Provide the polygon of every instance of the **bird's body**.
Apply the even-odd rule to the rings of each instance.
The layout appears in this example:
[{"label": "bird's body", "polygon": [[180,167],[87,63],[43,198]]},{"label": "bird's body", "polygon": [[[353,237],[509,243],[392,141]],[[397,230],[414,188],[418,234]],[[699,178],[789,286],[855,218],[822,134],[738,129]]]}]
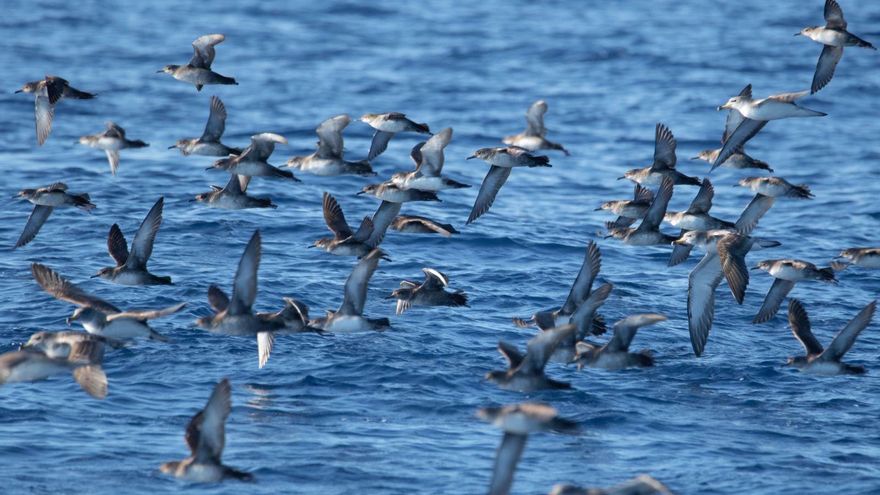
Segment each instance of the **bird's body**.
[{"label": "bird's body", "polygon": [[55,208],[62,207],[75,207],[88,212],[96,207],[90,200],[90,196],[85,193],[73,193],[69,192],[66,184],[59,182],[45,187],[34,189],[25,189],[18,192],[17,197],[29,201],[34,207],[22,232],[14,247],[17,248],[25,245],[32,241]]},{"label": "bird's body", "polygon": [[614,237],[628,245],[641,246],[664,244],[670,244],[677,238],[663,233],[658,229],[665,216],[667,207],[673,193],[673,179],[664,176],[662,183],[642,221],[637,228],[611,226],[606,237]]},{"label": "bird's body", "polygon": [[337,311],[328,310],[325,317],[314,319],[309,322],[309,326],[331,332],[343,333],[376,330],[382,330],[390,326],[390,321],[386,318],[368,318],[363,316],[364,308],[366,301],[368,283],[384,254],[380,249],[374,249],[360,259],[345,283],[343,302]]},{"label": "bird's body", "polygon": [[75,380],[88,394],[95,398],[102,399],[107,396],[107,378],[99,363],[95,364],[72,361],[67,359],[50,357],[38,349],[26,349],[0,354],[0,385],[19,382],[34,382],[43,380],[58,374],[72,373]]},{"label": "bird's body", "polygon": [[333,196],[326,192],[323,196],[323,215],[328,228],[335,236],[328,238],[322,238],[315,241],[313,245],[335,255],[344,256],[354,256],[361,257],[367,255],[375,246],[369,243],[373,230],[373,223],[370,217],[365,217],[356,232],[351,229],[346,220],[342,209]]},{"label": "bird's body", "polygon": [[651,166],[643,168],[628,170],[620,179],[628,179],[642,186],[649,187],[660,186],[666,177],[673,181],[673,185],[700,185],[700,180],[695,177],[688,176],[675,169],[677,161],[676,152],[677,141],[669,128],[659,122],[655,128],[655,143],[654,160]]},{"label": "bird's body", "polygon": [[398,215],[392,222],[390,226],[397,231],[405,233],[432,234],[439,234],[445,237],[449,237],[455,234],[460,233],[450,224],[440,223],[425,217],[413,215]]},{"label": "bird's body", "polygon": [[794,336],[802,345],[807,355],[788,358],[788,365],[795,367],[804,372],[821,375],[832,375],[847,374],[856,375],[865,373],[864,367],[851,365],[841,362],[842,358],[852,346],[860,333],[870,324],[876,308],[876,301],[873,301],[863,308],[835,337],[827,349],[823,348],[813,334],[808,316],[806,311],[797,299],[791,299],[788,311],[788,318]]},{"label": "bird's body", "polygon": [[293,180],[299,182],[290,171],[280,169],[268,163],[269,158],[273,152],[276,144],[287,144],[287,139],[277,134],[271,133],[263,133],[251,136],[251,144],[238,155],[232,155],[214,162],[211,168],[220,169],[239,176],[256,177],[281,178]]},{"label": "bird's body", "polygon": [[828,283],[837,283],[834,272],[831,268],[819,268],[812,263],[795,259],[773,259],[759,262],[755,268],[766,271],[774,278],[774,282],[764,300],[763,304],[754,318],[752,323],[762,323],[768,321],[774,317],[784,299],[793,288],[797,282],[808,280],[817,280]]},{"label": "bird's body", "polygon": [[757,194],[775,198],[785,197],[803,199],[811,199],[813,196],[808,185],[804,184],[795,185],[790,183],[781,177],[749,177],[740,180],[738,184],[743,187],[747,187]]},{"label": "bird's body", "polygon": [[119,151],[123,149],[134,148],[141,148],[149,146],[144,141],[127,139],[125,130],[113,122],[107,122],[105,131],[97,134],[79,137],[80,144],[105,151],[110,167],[112,175],[116,175],[119,165],[120,156]]},{"label": "bird's body", "polygon": [[81,99],[92,99],[96,95],[73,88],[64,78],[47,75],[44,79],[26,83],[14,93],[30,93],[35,94],[35,126],[38,145],[43,145],[50,134],[55,111],[55,106],[62,98]]},{"label": "bird's body", "polygon": [[169,276],[157,276],[147,271],[147,263],[152,253],[154,241],[162,221],[164,198],[159,198],[147,215],[138,230],[133,240],[131,251],[129,251],[125,238],[117,223],[112,225],[108,237],[108,252],[116,262],[116,266],[101,269],[96,275],[101,278],[121,285],[167,285],[172,283]]},{"label": "bird's body", "polygon": [[248,184],[249,186],[250,177],[231,174],[228,182],[224,187],[212,186],[212,191],[196,195],[195,200],[214,208],[234,210],[254,208],[278,208],[269,198],[249,196],[246,192]]},{"label": "bird's body", "polygon": [[342,133],[352,120],[348,115],[342,114],[326,120],[315,129],[319,138],[317,150],[310,155],[293,157],[286,162],[288,167],[298,169],[304,172],[320,176],[357,175],[366,176],[377,175],[372,170],[369,161],[348,161],[344,159],[344,144]]},{"label": "bird's body", "polygon": [[876,269],[880,269],[880,248],[851,248],[843,250],[838,257],[848,260],[849,264],[865,268]]},{"label": "bird's body", "polygon": [[400,203],[418,201],[440,201],[436,193],[417,189],[404,189],[390,181],[382,183],[367,185],[357,194],[369,194],[383,201],[394,203]]},{"label": "bird's body", "polygon": [[157,72],[167,73],[178,80],[193,84],[199,92],[204,85],[218,84],[233,85],[238,84],[234,78],[228,77],[215,72],[211,68],[215,55],[215,46],[225,40],[225,36],[221,34],[211,34],[201,36],[192,42],[194,53],[189,63],[185,65],[167,65]]},{"label": "bird's body", "polygon": [[535,156],[523,148],[512,146],[504,148],[486,148],[478,149],[469,159],[478,158],[491,165],[490,169],[482,183],[473,207],[466,223],[470,224],[488,211],[494,202],[495,198],[509,176],[513,168],[520,167],[550,167],[549,158],[542,155]]},{"label": "bird's body", "polygon": [[169,149],[176,148],[185,156],[192,154],[206,156],[218,156],[225,157],[229,155],[237,155],[241,153],[241,149],[229,147],[223,144],[220,140],[225,130],[225,123],[227,116],[226,108],[222,101],[216,96],[212,96],[209,117],[202,135],[198,138],[184,138],[177,141],[175,145],[169,147]]},{"label": "bird's body", "polygon": [[545,375],[544,368],[554,353],[557,346],[564,340],[571,337],[577,330],[573,324],[543,331],[529,341],[525,355],[521,354],[514,346],[503,341],[499,342],[498,351],[508,360],[508,368],[505,372],[500,370],[487,373],[486,379],[495,383],[503,389],[528,393],[544,389],[566,389],[571,388],[571,384],[554,380]]},{"label": "bird's body", "polygon": [[627,317],[617,322],[614,326],[612,339],[606,344],[600,347],[584,342],[578,344],[578,353],[575,359],[579,367],[586,366],[611,370],[617,370],[632,367],[652,367],[654,362],[650,353],[646,351],[635,353],[629,353],[629,346],[638,329],[645,326],[652,325],[667,319],[664,315],[656,314],[640,314]]},{"label": "bird's body", "polygon": [[405,132],[412,132],[424,134],[431,134],[430,130],[427,124],[421,123],[417,123],[407,118],[405,114],[397,112],[379,114],[365,114],[359,119],[363,122],[369,125],[376,130],[373,137],[368,155],[366,161],[372,161],[385,151],[390,140],[396,133]]},{"label": "bird's body", "polygon": [[543,118],[548,108],[547,103],[543,100],[538,100],[531,105],[526,114],[527,128],[522,132],[518,134],[505,137],[502,141],[509,146],[516,146],[533,152],[545,149],[562,151],[566,155],[571,154],[561,144],[550,141],[545,137],[547,130],[545,127]]},{"label": "bird's body", "polygon": [[447,275],[432,268],[422,268],[426,279],[421,283],[405,280],[400,283],[400,288],[393,291],[389,297],[397,300],[396,314],[400,315],[413,306],[467,306],[468,297],[462,291],[450,292],[445,290],[449,283]]}]

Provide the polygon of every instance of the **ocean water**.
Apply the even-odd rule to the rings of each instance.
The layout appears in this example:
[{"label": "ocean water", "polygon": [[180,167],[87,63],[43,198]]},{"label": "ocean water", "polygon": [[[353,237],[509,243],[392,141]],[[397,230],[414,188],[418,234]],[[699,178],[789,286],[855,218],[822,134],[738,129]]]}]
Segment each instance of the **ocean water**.
[{"label": "ocean water", "polygon": [[[865,331],[846,359],[870,369],[866,376],[815,378],[784,367],[786,357],[800,352],[782,311],[767,325],[749,324],[772,280],[754,271],[744,305],[736,305],[723,283],[718,291],[715,323],[704,357],[694,358],[688,338],[686,308],[687,275],[699,258],[668,269],[669,247],[628,247],[597,235],[609,215],[593,211],[601,202],[631,195],[631,183],[615,180],[626,169],[650,164],[655,123],[666,122],[678,138],[679,169],[703,177],[709,165],[686,159],[718,143],[725,117],[714,109],[751,82],[757,96],[808,88],[820,46],[791,34],[822,21],[821,0],[708,2],[660,0],[613,2],[266,2],[218,0],[204,3],[4,1],[0,28],[0,156],[4,171],[0,218],[0,351],[13,350],[35,330],[62,330],[73,307],[43,293],[30,276],[30,262],[46,263],[86,289],[125,308],[154,308],[186,300],[186,310],[154,323],[173,343],[140,342],[105,357],[111,392],[105,401],[92,400],[67,377],[0,387],[0,493],[176,493],[183,484],[158,473],[159,463],[185,457],[184,428],[220,378],[229,376],[234,388],[224,462],[255,474],[257,482],[185,487],[186,493],[484,493],[501,432],[473,417],[478,407],[528,401],[547,402],[582,425],[581,435],[533,434],[514,479],[514,493],[545,493],[558,481],[601,487],[649,472],[680,493],[878,493],[880,489],[880,364],[880,320]],[[377,208],[375,199],[355,195],[369,178],[302,176],[302,184],[254,179],[250,192],[272,196],[279,209],[223,212],[190,201],[193,196],[227,180],[223,173],[204,170],[212,158],[183,156],[166,146],[203,131],[210,95],[221,96],[229,112],[225,143],[243,146],[254,132],[278,132],[291,142],[276,149],[273,164],[313,150],[315,125],[334,114],[400,111],[436,129],[454,127],[444,172],[476,187],[442,193],[442,204],[406,205],[403,212],[428,215],[463,231],[450,239],[389,232],[383,247],[394,261],[382,262],[370,285],[366,314],[392,317],[392,329],[383,333],[281,336],[266,368],[258,370],[254,340],[208,334],[192,324],[207,313],[206,288],[214,282],[229,290],[236,263],[253,230],[262,230],[264,243],[256,310],[278,309],[284,295],[303,299],[315,315],[337,307],[354,261],[305,247],[327,233],[320,208],[322,191],[334,193],[352,223]],[[777,201],[755,233],[781,241],[783,247],[750,255],[749,260],[792,257],[825,264],[843,248],[879,244],[878,53],[848,47],[831,85],[803,103],[830,116],[772,122],[747,147],[791,182],[811,185],[814,201]],[[610,322],[634,312],[662,312],[670,320],[639,332],[632,347],[653,349],[657,367],[616,373],[550,365],[547,374],[573,384],[573,390],[523,394],[499,390],[481,377],[505,364],[495,347],[500,338],[523,346],[535,331],[515,328],[509,318],[563,303],[590,240],[600,243],[603,259],[600,279],[616,285],[602,312]],[[466,156],[523,129],[525,108],[537,98],[547,99],[549,138],[566,144],[572,155],[551,154],[552,169],[515,169],[490,212],[469,227],[464,224],[487,166]],[[150,263],[153,273],[174,277],[174,287],[118,287],[88,276],[110,263],[105,240],[109,225],[119,223],[129,240],[154,200],[165,196],[165,216]],[[837,287],[805,281],[791,293],[805,303],[819,341],[826,343],[860,308],[880,295],[878,273],[856,268],[842,273]],[[10,199],[17,190],[61,181],[93,195],[94,214],[56,210],[31,245],[11,252],[31,207]],[[472,299],[470,308],[416,308],[399,317],[386,294],[427,265],[441,270]],[[100,94],[92,101],[63,101],[57,108],[53,132],[45,146],[35,146],[32,97],[11,92],[46,74],[59,74],[80,89]],[[213,32],[226,33],[213,67],[241,84],[195,89],[155,70],[190,60],[192,39]],[[78,136],[98,132],[111,119],[151,147],[123,151],[119,175],[112,178],[103,152],[76,144]],[[747,190],[731,187],[745,172],[715,170],[716,216],[733,219],[751,198]],[[852,32],[880,42],[880,2],[842,1]],[[400,134],[373,164],[381,179],[410,166],[408,151],[419,137]],[[367,155],[371,128],[354,121],[344,135],[349,159]],[[676,187],[671,209],[685,209],[697,188]]]}]

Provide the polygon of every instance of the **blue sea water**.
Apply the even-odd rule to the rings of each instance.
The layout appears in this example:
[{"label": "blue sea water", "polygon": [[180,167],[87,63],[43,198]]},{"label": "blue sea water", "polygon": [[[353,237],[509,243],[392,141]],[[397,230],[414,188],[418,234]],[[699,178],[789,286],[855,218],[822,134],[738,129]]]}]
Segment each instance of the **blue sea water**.
[{"label": "blue sea water", "polygon": [[[0,493],[177,493],[182,484],[157,472],[159,463],[185,457],[184,427],[222,376],[232,379],[234,407],[228,423],[225,463],[255,473],[257,483],[186,487],[186,493],[479,493],[485,491],[501,432],[473,417],[478,407],[528,401],[548,402],[583,426],[580,436],[537,434],[530,438],[515,479],[514,493],[546,493],[557,481],[603,487],[649,472],[680,493],[880,493],[880,320],[866,330],[846,359],[869,368],[867,376],[815,378],[784,367],[785,358],[801,351],[781,313],[766,325],[749,324],[772,280],[754,271],[744,305],[736,305],[724,285],[719,288],[715,323],[704,357],[694,358],[688,338],[686,310],[687,275],[698,259],[667,269],[668,247],[628,247],[596,235],[609,216],[592,210],[603,201],[631,195],[631,184],[615,180],[626,169],[650,164],[655,123],[666,122],[677,136],[680,170],[703,177],[709,166],[687,158],[718,143],[725,117],[713,109],[750,82],[757,96],[808,88],[820,46],[791,34],[822,21],[822,2],[634,0],[622,2],[361,2],[173,1],[136,2],[8,0],[0,20],[0,156],[5,174],[0,196],[62,180],[74,190],[90,192],[97,207],[93,214],[56,210],[32,244],[0,255],[0,351],[13,350],[37,329],[62,330],[73,307],[44,294],[30,276],[30,262],[46,263],[86,289],[125,308],[154,308],[185,300],[187,309],[154,325],[174,343],[140,342],[105,357],[111,392],[104,402],[91,399],[68,377],[0,387]],[[476,187],[442,193],[443,202],[403,208],[453,224],[463,232],[451,238],[389,233],[383,245],[393,261],[382,263],[371,282],[366,314],[392,317],[392,329],[383,333],[280,337],[266,369],[258,370],[254,340],[208,334],[191,324],[209,311],[204,293],[211,282],[229,290],[235,266],[252,231],[261,229],[264,243],[256,310],[276,310],[286,295],[304,300],[315,314],[338,307],[353,260],[305,248],[326,232],[320,205],[323,190],[335,194],[352,223],[376,209],[373,198],[354,195],[369,180],[357,177],[320,178],[303,174],[301,184],[254,179],[251,191],[273,197],[278,210],[223,212],[191,202],[192,196],[226,180],[223,173],[204,170],[211,158],[182,156],[167,145],[202,132],[211,95],[221,96],[229,112],[225,142],[243,146],[254,132],[278,132],[291,141],[275,150],[274,164],[312,150],[316,124],[338,113],[401,111],[436,128],[454,127],[444,172]],[[813,201],[777,201],[756,233],[783,242],[777,250],[751,254],[749,261],[790,256],[825,264],[843,248],[879,244],[878,53],[848,47],[831,85],[803,103],[830,116],[770,123],[748,148],[791,182],[811,185]],[[562,303],[591,239],[599,243],[603,258],[602,279],[616,286],[602,313],[610,322],[633,312],[662,312],[670,320],[639,332],[632,347],[653,349],[657,367],[615,373],[549,365],[550,376],[573,383],[574,390],[521,394],[499,390],[481,377],[505,364],[494,348],[500,338],[523,346],[534,332],[513,327],[510,318]],[[489,213],[470,226],[464,224],[487,166],[466,156],[523,129],[525,108],[538,97],[549,101],[548,135],[571,149],[571,157],[551,153],[553,169],[516,169]],[[167,202],[150,269],[175,279],[174,287],[119,287],[88,277],[111,262],[104,243],[109,225],[118,222],[129,239],[158,196]],[[859,309],[879,295],[878,273],[855,268],[841,273],[839,286],[802,282],[791,294],[804,302],[819,340],[826,343]],[[397,318],[385,296],[404,278],[418,277],[422,266],[437,267],[472,298],[470,308],[414,309]],[[44,147],[34,144],[33,98],[12,91],[46,74],[59,74],[80,89],[100,94],[92,101],[64,100],[57,108],[53,132]],[[156,69],[189,60],[191,40],[213,31],[227,34],[213,67],[241,85],[207,87],[200,93]],[[78,136],[98,132],[111,119],[151,147],[123,151],[119,175],[111,177],[103,152],[75,144]],[[714,172],[716,215],[733,219],[751,198],[745,189],[731,187],[745,173],[720,169]],[[880,2],[842,1],[852,32],[880,42]],[[409,167],[408,150],[419,138],[400,134],[373,164],[381,179]],[[0,244],[12,246],[26,221],[30,204],[2,199]],[[345,133],[348,158],[365,156],[371,129],[355,121]],[[697,189],[679,187],[671,209],[685,209]]]}]

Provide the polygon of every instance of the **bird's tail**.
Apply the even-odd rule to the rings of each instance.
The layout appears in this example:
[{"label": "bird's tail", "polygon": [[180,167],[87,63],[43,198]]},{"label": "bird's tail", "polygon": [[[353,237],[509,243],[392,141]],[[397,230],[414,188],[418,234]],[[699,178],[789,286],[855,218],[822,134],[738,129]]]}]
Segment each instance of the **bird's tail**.
[{"label": "bird's tail", "polygon": [[147,147],[150,145],[149,144],[141,140],[128,140],[127,143],[128,147],[133,148],[140,148]]},{"label": "bird's tail", "polygon": [[830,267],[826,268],[822,268],[818,270],[818,279],[823,282],[833,283],[837,283],[837,279],[836,279],[834,270]]},{"label": "bird's tail", "polygon": [[856,47],[868,48],[873,50],[877,50],[877,49],[874,45],[867,41],[857,37],[857,36],[852,35],[856,42]]},{"label": "bird's tail", "polygon": [[454,306],[468,306],[468,298],[466,294],[462,292],[456,292],[451,294],[451,300]]},{"label": "bird's tail", "polygon": [[85,193],[73,195],[74,205],[86,211],[89,211],[97,207],[92,203],[91,203],[89,194]]},{"label": "bird's tail", "polygon": [[529,167],[533,167],[544,166],[549,167],[551,166],[549,162],[550,161],[549,157],[543,155],[533,156],[533,159],[529,165]]},{"label": "bird's tail", "polygon": [[793,188],[787,192],[786,196],[794,198],[807,199],[811,199],[815,196],[811,193],[809,185],[804,184],[796,185]]},{"label": "bird's tail", "polygon": [[96,95],[92,93],[81,91],[69,86],[67,86],[63,95],[68,98],[79,99],[93,99]]},{"label": "bird's tail", "polygon": [[422,133],[431,134],[428,124],[424,123],[416,123],[415,126],[418,132]]}]

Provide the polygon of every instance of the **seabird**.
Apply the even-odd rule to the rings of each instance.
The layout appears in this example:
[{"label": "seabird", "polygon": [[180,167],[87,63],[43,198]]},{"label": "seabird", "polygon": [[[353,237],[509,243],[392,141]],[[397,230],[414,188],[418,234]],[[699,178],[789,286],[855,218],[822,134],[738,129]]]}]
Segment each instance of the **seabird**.
[{"label": "seabird", "polygon": [[64,359],[73,362],[88,364],[102,364],[106,344],[116,349],[124,347],[124,342],[115,340],[84,332],[76,331],[66,331],[54,332],[40,331],[31,335],[26,343],[21,346],[21,350],[35,349],[42,352],[51,358]]},{"label": "seabird", "polygon": [[422,268],[426,278],[422,283],[406,280],[400,282],[400,288],[395,290],[386,299],[397,299],[396,314],[400,315],[413,306],[468,306],[468,296],[462,291],[449,292],[445,290],[449,283],[448,277],[443,273],[433,268]]},{"label": "seabird", "polygon": [[[578,329],[575,335],[579,341],[584,338],[587,334],[600,335],[605,332],[604,320],[600,317],[579,312],[579,308],[593,293],[592,286],[601,268],[601,253],[597,244],[591,241],[587,245],[584,259],[567,298],[561,307],[542,310],[535,313],[529,318],[513,318],[513,323],[519,327],[523,328],[536,325],[543,330],[547,330],[570,323],[575,324]],[[596,301],[598,307],[603,303],[608,294],[606,293],[601,299]],[[588,315],[589,319],[580,320]],[[580,318],[574,318],[576,313]],[[572,354],[574,344],[572,341]]]},{"label": "seabird", "polygon": [[533,152],[544,149],[562,151],[566,156],[570,155],[569,151],[564,148],[561,144],[549,141],[545,137],[547,130],[544,125],[544,115],[547,111],[548,107],[547,103],[543,100],[537,100],[528,109],[526,114],[527,128],[522,132],[516,135],[507,136],[503,140],[504,144],[512,146],[517,146]]},{"label": "seabird", "polygon": [[617,370],[632,367],[648,367],[653,366],[654,362],[651,352],[646,349],[637,353],[629,353],[629,347],[638,329],[645,326],[652,325],[667,319],[663,314],[638,314],[629,316],[615,323],[613,327],[613,338],[603,346],[598,346],[585,342],[578,342],[577,347],[578,352],[575,358],[579,368],[586,366],[611,370]]},{"label": "seabird", "polygon": [[393,174],[390,180],[403,189],[415,189],[436,192],[444,189],[463,188],[471,187],[442,175],[441,174],[445,159],[444,150],[450,141],[452,134],[452,128],[445,128],[426,141],[418,144],[412,149],[410,155],[416,167],[414,171],[410,172]]},{"label": "seabird", "polygon": [[68,81],[59,77],[47,75],[44,79],[26,83],[14,93],[35,93],[35,118],[36,134],[38,145],[43,145],[51,132],[52,123],[54,116],[55,106],[62,98],[83,99],[94,99],[94,94],[78,90],[69,85]]},{"label": "seabird", "polygon": [[782,302],[798,281],[814,279],[827,283],[837,284],[833,268],[818,268],[812,263],[794,259],[772,259],[759,262],[752,270],[759,269],[767,271],[774,278],[774,282],[765,298],[761,308],[754,318],[752,323],[762,323],[768,321],[774,317]]},{"label": "seabird", "polygon": [[257,229],[250,239],[243,253],[234,276],[231,299],[216,285],[210,285],[207,293],[209,303],[214,312],[212,316],[198,318],[196,325],[213,333],[229,335],[252,337],[256,336],[258,347],[258,366],[263,369],[270,356],[274,343],[274,331],[283,327],[283,322],[261,318],[253,313],[252,307],[256,299],[258,287],[258,272],[261,256],[261,232]]},{"label": "seabird", "polygon": [[715,304],[715,292],[722,279],[727,276],[731,291],[741,305],[748,279],[747,269],[745,276],[740,268],[745,265],[745,256],[749,251],[780,246],[779,242],[742,235],[726,230],[705,232],[695,231],[687,232],[674,242],[694,246],[702,246],[705,250],[705,255],[689,275],[688,280],[687,308],[689,332],[694,353],[698,358],[703,353],[714,318]]},{"label": "seabird", "polygon": [[239,155],[232,155],[216,161],[208,170],[215,168],[223,170],[242,176],[255,177],[253,176],[283,178],[301,182],[289,171],[280,169],[266,162],[274,151],[275,143],[287,144],[287,139],[277,134],[271,133],[262,133],[251,136],[251,144]]},{"label": "seabird", "polygon": [[719,106],[718,110],[731,110],[728,115],[726,127],[736,129],[729,134],[721,150],[712,165],[713,169],[725,161],[735,152],[740,149],[766,125],[768,121],[789,118],[826,116],[827,114],[799,106],[794,102],[808,95],[809,91],[780,94],[757,100],[752,98],[752,88],[750,83],[741,91],[739,95],[731,98],[723,105]]},{"label": "seabird", "polygon": [[130,140],[126,138],[125,130],[113,122],[106,122],[106,130],[98,134],[82,136],[79,140],[80,144],[105,151],[110,167],[112,175],[116,175],[118,169],[120,156],[119,151],[123,149],[132,148],[142,148],[150,145],[140,140]]},{"label": "seabird", "polygon": [[147,270],[147,263],[152,253],[154,242],[162,221],[164,198],[160,197],[150,210],[140,226],[133,240],[131,250],[129,251],[125,237],[118,225],[114,223],[110,229],[107,243],[109,255],[116,261],[116,266],[103,268],[94,276],[116,283],[124,285],[167,285],[172,283],[171,277],[154,275]]},{"label": "seabird", "polygon": [[496,452],[488,495],[509,495],[518,462],[522,455],[529,434],[542,431],[553,431],[567,433],[576,433],[579,428],[575,422],[559,417],[557,411],[552,407],[544,404],[534,403],[524,403],[499,407],[492,407],[482,408],[478,410],[477,416],[504,431],[503,439]]},{"label": "seabird", "polygon": [[782,178],[770,176],[771,177],[750,177],[742,179],[738,182],[738,185],[748,188],[757,194],[775,198],[784,197],[800,199],[811,199],[814,197],[810,190],[809,186],[805,184],[794,185]]},{"label": "seabird", "polygon": [[225,122],[227,117],[227,113],[224,103],[216,96],[211,96],[210,114],[202,136],[198,138],[184,138],[177,141],[175,145],[170,146],[168,149],[178,148],[184,156],[192,154],[207,156],[218,156],[225,157],[229,155],[236,155],[240,154],[242,150],[238,148],[232,148],[225,145],[220,141],[225,129]]},{"label": "seabird", "polygon": [[159,310],[135,310],[123,312],[115,306],[83,290],[46,266],[38,263],[32,263],[32,273],[35,280],[42,289],[57,299],[79,306],[67,320],[68,324],[78,320],[88,333],[116,340],[128,340],[142,337],[167,343],[167,338],[153,330],[149,325],[150,320],[176,313],[184,307],[186,303],[181,303]]},{"label": "seabird", "polygon": [[399,215],[391,222],[391,228],[404,233],[435,234],[439,234],[445,237],[450,237],[454,234],[460,233],[451,224],[441,223],[422,216],[410,215]]},{"label": "seabird", "polygon": [[287,167],[295,168],[308,173],[321,176],[335,176],[348,174],[366,176],[372,176],[377,175],[373,171],[369,162],[365,160],[355,162],[344,160],[344,150],[342,132],[351,123],[351,118],[346,113],[328,119],[321,123],[316,129],[319,140],[317,144],[317,150],[310,155],[293,157],[287,161]]},{"label": "seabird", "polygon": [[619,216],[616,220],[605,224],[607,229],[629,227],[637,220],[644,218],[654,198],[653,192],[649,189],[641,186],[638,182],[634,186],[633,200],[616,200],[604,202],[600,207],[593,211],[607,210]]},{"label": "seabird", "polygon": [[848,263],[843,266],[847,267],[853,265],[865,268],[880,268],[880,248],[849,248],[842,251],[838,257],[838,258],[848,260]]},{"label": "seabird", "polygon": [[672,180],[674,185],[701,185],[700,180],[695,177],[687,176],[675,169],[677,161],[676,154],[676,140],[670,129],[662,123],[658,123],[655,128],[655,144],[654,159],[651,166],[639,169],[628,170],[620,179],[628,179],[644,186],[652,186],[661,185],[663,177],[668,177]]},{"label": "seabird", "polygon": [[491,166],[481,185],[480,190],[466,224],[470,224],[489,210],[493,203],[497,194],[506,181],[514,167],[551,167],[548,157],[541,155],[535,156],[523,148],[513,146],[494,148],[482,148],[466,159],[478,158],[490,164]]},{"label": "seabird", "polygon": [[827,349],[823,348],[812,332],[810,322],[806,311],[798,299],[790,299],[788,310],[789,323],[795,337],[802,345],[806,353],[805,356],[789,357],[787,364],[805,372],[823,375],[856,374],[864,374],[866,369],[862,366],[850,365],[840,361],[850,349],[861,332],[870,324],[876,308],[876,301],[872,301],[859,312],[834,338]]},{"label": "seabird", "polygon": [[823,49],[818,61],[811,86],[811,93],[816,93],[830,82],[834,74],[835,69],[843,54],[845,46],[855,46],[877,50],[872,44],[847,31],[847,24],[841,8],[836,0],[826,0],[824,10],[825,26],[804,27],[796,36],[803,35],[823,45]]},{"label": "seabird", "polygon": [[96,207],[91,203],[89,195],[85,193],[69,193],[67,185],[61,182],[37,189],[23,189],[17,194],[18,198],[25,199],[34,204],[34,208],[29,216],[23,231],[13,248],[21,247],[32,241],[52,212],[57,207],[76,207],[88,212]]},{"label": "seabird", "polygon": [[232,478],[244,481],[252,481],[253,477],[250,473],[239,471],[223,464],[221,459],[225,444],[225,424],[231,411],[231,387],[228,379],[224,378],[215,386],[205,407],[193,416],[186,428],[185,440],[191,452],[190,456],[183,460],[163,463],[159,468],[162,472],[190,482],[203,483],[216,483],[228,478]]},{"label": "seabird", "polygon": [[[755,159],[744,152],[744,143],[734,150],[727,159],[720,163],[717,160],[718,156],[722,151],[724,145],[742,121],[741,115],[735,109],[730,109],[726,118],[725,127],[721,140],[722,148],[711,150],[704,150],[691,159],[701,159],[713,164],[710,169],[710,173],[720,166],[736,169],[743,169],[752,168],[766,170],[772,174],[773,170],[767,163]],[[744,97],[751,97],[751,86],[749,85],[740,92],[739,96]]]},{"label": "seabird", "polygon": [[388,228],[401,211],[402,203],[383,200],[373,215],[371,219],[373,226],[373,231],[366,243],[367,245],[378,246],[383,240]]},{"label": "seabird", "polygon": [[363,122],[373,127],[376,131],[372,139],[370,150],[366,160],[371,161],[385,151],[390,140],[396,133],[405,132],[414,132],[424,134],[431,134],[428,125],[424,123],[417,123],[407,118],[405,114],[396,112],[391,112],[382,114],[365,114],[359,119]]},{"label": "seabird", "polygon": [[167,65],[157,72],[164,72],[172,75],[175,79],[193,84],[199,92],[204,85],[215,84],[238,85],[234,78],[224,76],[211,70],[211,65],[215,56],[215,46],[225,40],[225,34],[211,34],[201,36],[192,42],[194,52],[193,56],[187,65]]},{"label": "seabird", "polygon": [[245,194],[250,181],[250,177],[231,174],[230,178],[225,187],[212,185],[212,191],[196,195],[194,200],[205,203],[210,207],[235,210],[253,208],[278,208],[268,197],[256,197]]},{"label": "seabird", "polygon": [[709,210],[711,209],[714,196],[714,187],[708,178],[704,178],[700,189],[687,210],[682,212],[667,212],[664,216],[664,220],[673,226],[685,230],[697,230],[704,231],[720,229],[731,229],[735,227],[733,223],[716,218],[709,215]]},{"label": "seabird", "polygon": [[41,381],[57,374],[68,373],[72,372],[74,380],[91,396],[98,399],[104,399],[107,394],[107,378],[99,363],[92,364],[84,361],[50,357],[38,349],[26,349],[0,354],[0,385],[8,383]]},{"label": "seabird", "polygon": [[673,181],[669,176],[664,176],[655,197],[638,228],[622,227],[614,227],[609,229],[607,237],[614,237],[629,245],[637,245],[642,246],[647,245],[670,244],[677,238],[660,232],[659,227],[664,218],[667,207],[673,192]]},{"label": "seabird", "polygon": [[544,330],[528,342],[525,357],[511,344],[500,340],[497,350],[508,360],[508,369],[504,371],[491,371],[485,375],[486,380],[496,383],[500,388],[527,393],[544,389],[571,389],[571,384],[554,380],[545,375],[544,368],[560,343],[573,335],[576,331],[575,325],[568,324],[557,328]]},{"label": "seabird", "polygon": [[325,222],[332,233],[333,237],[317,239],[311,247],[318,247],[334,255],[363,257],[376,247],[367,243],[373,233],[373,224],[370,217],[365,217],[356,232],[352,231],[347,222],[341,207],[332,195],[324,191],[323,198],[323,214]]},{"label": "seabird", "polygon": [[396,203],[400,203],[418,201],[441,201],[435,192],[418,190],[419,189],[404,189],[390,181],[364,186],[361,191],[356,194],[369,194],[381,200]]},{"label": "seabird", "polygon": [[390,321],[386,318],[365,318],[363,313],[367,295],[367,289],[369,281],[376,269],[380,260],[383,256],[383,251],[375,249],[360,259],[345,283],[343,302],[337,311],[328,310],[325,317],[310,320],[310,326],[332,332],[349,332],[373,330],[382,330],[390,326]]}]

